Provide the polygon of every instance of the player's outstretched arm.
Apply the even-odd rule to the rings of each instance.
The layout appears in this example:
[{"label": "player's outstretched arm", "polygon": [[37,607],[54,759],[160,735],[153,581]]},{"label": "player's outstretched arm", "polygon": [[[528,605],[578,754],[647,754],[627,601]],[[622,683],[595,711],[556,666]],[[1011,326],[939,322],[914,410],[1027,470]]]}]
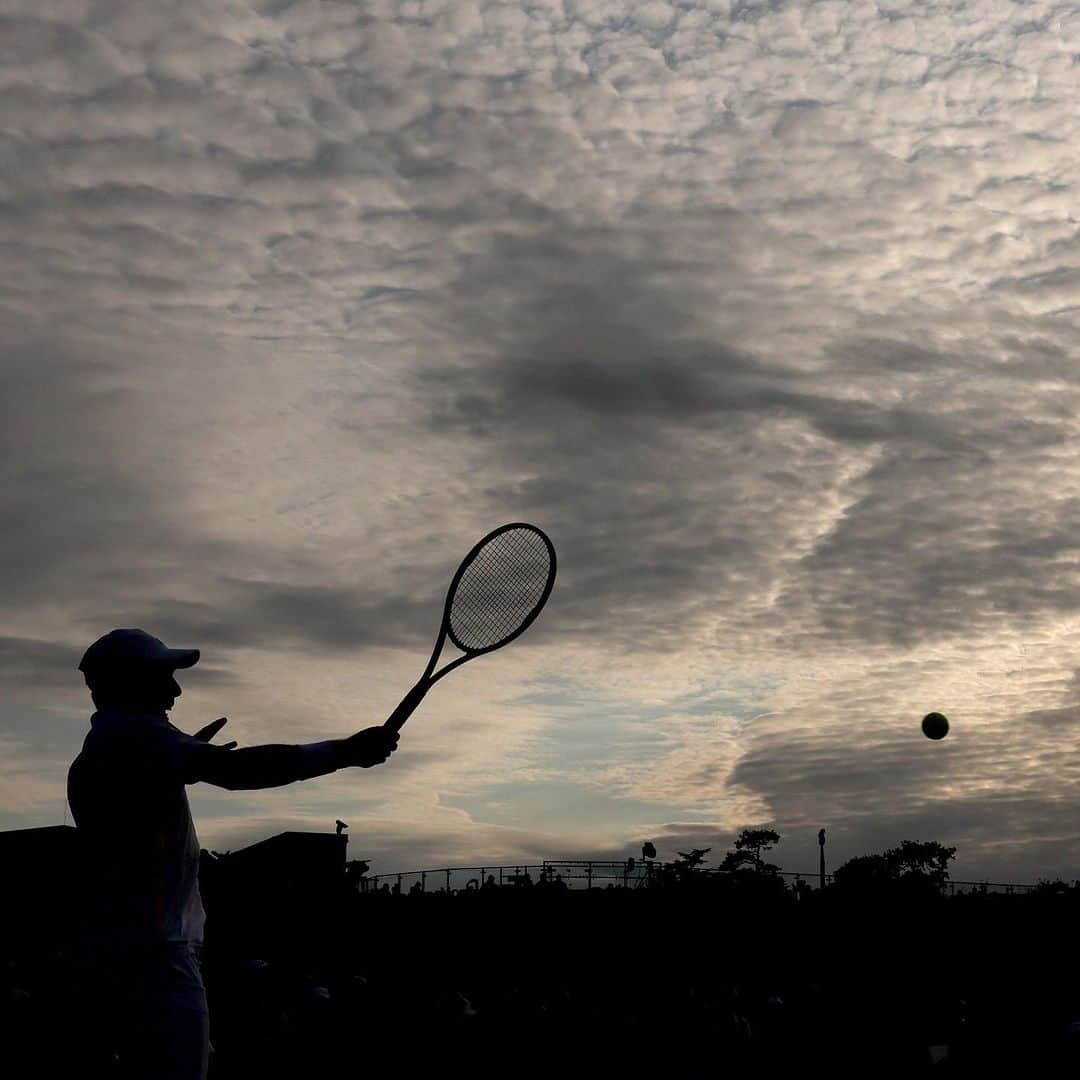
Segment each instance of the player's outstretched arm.
[{"label": "player's outstretched arm", "polygon": [[248,790],[281,786],[327,774],[345,767],[370,767],[385,762],[397,747],[398,734],[380,725],[364,730],[348,738],[301,745],[269,744],[239,749],[227,749],[206,744],[205,749],[194,754],[184,780],[188,783],[206,782],[230,790]]}]

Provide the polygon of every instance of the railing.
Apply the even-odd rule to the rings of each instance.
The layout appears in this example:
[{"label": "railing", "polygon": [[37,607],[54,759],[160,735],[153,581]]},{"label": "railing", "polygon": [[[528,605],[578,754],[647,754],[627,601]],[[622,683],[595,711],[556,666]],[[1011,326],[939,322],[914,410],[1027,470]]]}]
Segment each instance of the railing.
[{"label": "railing", "polygon": [[[546,860],[537,864],[515,864],[449,867],[369,876],[361,879],[361,891],[374,892],[388,885],[393,892],[448,892],[470,889],[545,884],[564,885],[570,889],[601,887],[613,885],[635,888],[645,885],[660,871],[673,865],[650,860],[633,862],[593,860]],[[1037,887],[1031,884],[949,880],[945,886],[949,896],[967,892],[1024,893]],[[778,871],[777,876],[791,880],[791,888],[819,888],[819,873]],[[718,868],[698,868],[693,872],[710,876],[730,873]],[[833,884],[833,874],[826,874],[826,885]]]},{"label": "railing", "polygon": [[1036,889],[1037,885],[1026,883],[1003,883],[967,881],[950,881],[945,883],[949,895],[954,895],[958,892],[1000,892],[1008,895],[1012,895],[1018,892],[1023,893]]}]

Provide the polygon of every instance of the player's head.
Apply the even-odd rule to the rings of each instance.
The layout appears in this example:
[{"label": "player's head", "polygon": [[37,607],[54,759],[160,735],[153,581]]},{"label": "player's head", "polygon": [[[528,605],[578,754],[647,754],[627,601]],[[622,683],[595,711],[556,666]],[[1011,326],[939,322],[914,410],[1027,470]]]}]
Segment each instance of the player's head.
[{"label": "player's head", "polygon": [[127,707],[162,713],[170,709],[182,691],[174,676],[176,669],[192,667],[199,659],[199,651],[169,649],[158,639],[139,629],[117,629],[101,637],[88,648],[79,665],[96,707]]}]

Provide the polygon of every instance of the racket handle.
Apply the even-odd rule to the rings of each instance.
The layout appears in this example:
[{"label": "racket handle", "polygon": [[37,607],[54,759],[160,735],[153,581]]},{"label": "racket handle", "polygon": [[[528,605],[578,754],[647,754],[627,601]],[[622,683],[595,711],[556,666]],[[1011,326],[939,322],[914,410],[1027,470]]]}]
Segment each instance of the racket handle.
[{"label": "racket handle", "polygon": [[423,681],[414,686],[405,696],[385,722],[384,726],[394,731],[398,731],[404,724],[422,701],[431,684]]}]

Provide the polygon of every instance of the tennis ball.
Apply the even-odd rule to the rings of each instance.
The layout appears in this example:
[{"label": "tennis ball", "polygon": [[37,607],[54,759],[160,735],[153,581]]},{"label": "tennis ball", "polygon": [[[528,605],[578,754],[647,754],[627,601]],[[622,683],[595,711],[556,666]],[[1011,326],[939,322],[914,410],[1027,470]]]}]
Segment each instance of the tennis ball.
[{"label": "tennis ball", "polygon": [[922,719],[922,730],[925,736],[934,740],[939,740],[945,737],[949,729],[949,723],[946,717],[940,712],[930,712]]}]

